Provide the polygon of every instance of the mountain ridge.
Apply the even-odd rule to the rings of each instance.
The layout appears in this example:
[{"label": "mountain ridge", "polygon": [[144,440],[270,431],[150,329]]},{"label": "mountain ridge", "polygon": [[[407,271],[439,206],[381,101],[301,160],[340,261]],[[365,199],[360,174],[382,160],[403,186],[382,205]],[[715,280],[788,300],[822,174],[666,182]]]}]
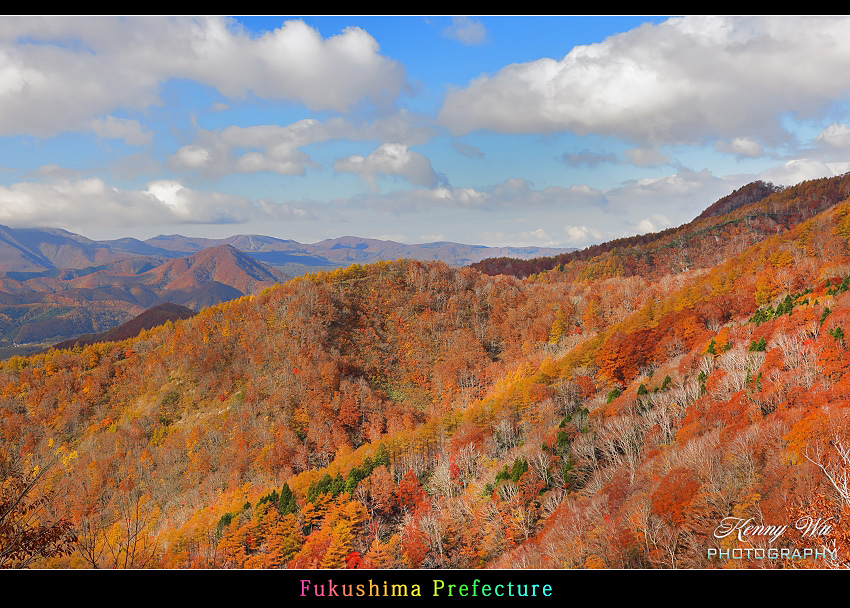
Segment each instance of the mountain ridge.
[{"label": "mountain ridge", "polygon": [[[630,267],[627,272],[650,271],[642,261],[664,253],[664,249],[676,248],[681,252],[679,269],[691,266],[687,261],[688,256],[698,259],[702,251],[709,247],[717,252],[713,259],[725,258],[731,250],[716,248],[717,243],[731,243],[719,236],[723,230],[733,231],[743,223],[746,228],[746,241],[751,244],[764,237],[790,228],[843,200],[850,194],[850,173],[837,176],[805,181],[792,186],[780,187],[759,180],[746,185],[713,203],[692,221],[654,233],[621,238],[594,245],[578,251],[527,260],[506,257],[486,259],[471,266],[490,275],[507,274],[519,277],[525,277],[575,262],[583,262],[604,254],[614,255],[618,262]],[[807,190],[826,188],[816,199],[808,198]],[[675,269],[671,266],[660,268],[655,265],[653,272],[668,272]],[[797,204],[799,199],[808,199],[805,204]],[[741,247],[743,242],[728,246]]]},{"label": "mountain ridge", "polygon": [[352,263],[368,263],[384,259],[407,258],[440,259],[452,265],[460,266],[479,260],[487,252],[492,255],[511,254],[524,256],[558,253],[569,249],[541,247],[492,247],[440,241],[410,245],[393,241],[349,236],[326,239],[313,244],[304,244],[293,240],[253,234],[241,234],[223,238],[189,237],[177,234],[161,235],[144,240],[128,237],[98,241],[60,229],[15,229],[0,225],[0,271],[32,272],[60,268],[82,269],[87,267],[122,261],[140,255],[155,258],[185,257],[212,247],[229,245],[262,261],[262,255],[278,253],[291,255],[290,263],[297,263],[301,255],[305,261],[303,271],[319,266],[331,268]]}]

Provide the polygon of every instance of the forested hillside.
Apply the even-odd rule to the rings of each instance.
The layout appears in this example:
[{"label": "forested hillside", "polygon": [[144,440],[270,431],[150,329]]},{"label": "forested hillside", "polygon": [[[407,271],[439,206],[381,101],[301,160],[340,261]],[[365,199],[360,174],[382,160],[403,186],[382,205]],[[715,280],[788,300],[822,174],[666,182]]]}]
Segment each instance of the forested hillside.
[{"label": "forested hillside", "polygon": [[[850,175],[780,189],[760,183],[735,193],[686,226],[560,257],[512,276],[403,259],[308,275],[145,332],[136,338],[8,360],[0,374],[0,564],[43,567],[288,568],[763,568],[850,565],[850,467],[847,321],[850,317]],[[788,524],[785,534],[715,534],[729,517],[763,527]],[[793,528],[805,517],[830,522],[812,533]],[[741,550],[742,558],[720,557],[711,550]],[[804,549],[819,549],[826,557],[801,559]],[[757,556],[770,548],[787,551],[772,559]]]},{"label": "forested hillside", "polygon": [[579,251],[529,260],[502,257],[483,260],[471,266],[490,275],[506,274],[521,277],[581,262],[598,262],[588,266],[578,264],[585,276],[595,273],[612,273],[625,276],[636,275],[657,278],[689,268],[713,266],[742,251],[746,246],[787,229],[846,199],[850,191],[850,177],[846,175],[835,178],[814,180],[786,188],[781,188],[759,181],[750,183],[716,202],[691,222],[659,232],[618,239],[589,247]]}]

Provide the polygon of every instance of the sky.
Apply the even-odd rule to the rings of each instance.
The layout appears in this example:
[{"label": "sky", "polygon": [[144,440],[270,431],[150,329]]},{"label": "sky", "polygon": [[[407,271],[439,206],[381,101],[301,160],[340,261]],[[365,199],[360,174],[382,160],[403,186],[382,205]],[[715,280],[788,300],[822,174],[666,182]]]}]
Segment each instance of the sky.
[{"label": "sky", "polygon": [[582,247],[620,237],[653,232],[688,222],[717,199],[756,179],[787,185],[850,171],[850,17],[424,16],[76,17],[0,16],[0,224],[16,228],[56,226],[97,240],[176,233],[217,238],[240,234],[259,234],[308,243],[349,235],[414,243],[449,241],[494,246]]}]

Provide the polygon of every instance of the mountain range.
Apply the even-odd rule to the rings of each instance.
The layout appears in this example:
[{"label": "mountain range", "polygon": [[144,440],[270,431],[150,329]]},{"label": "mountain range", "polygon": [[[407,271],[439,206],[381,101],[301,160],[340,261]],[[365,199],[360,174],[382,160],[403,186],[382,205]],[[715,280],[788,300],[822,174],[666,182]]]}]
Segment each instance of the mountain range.
[{"label": "mountain range", "polygon": [[347,236],[308,244],[261,235],[239,235],[218,239],[177,235],[160,235],[144,241],[129,237],[112,240],[95,241],[61,229],[16,229],[0,226],[0,271],[35,273],[58,269],[84,269],[131,259],[146,258],[154,265],[168,258],[187,257],[206,249],[228,245],[258,261],[294,276],[318,270],[329,270],[354,263],[367,263],[398,258],[443,261],[452,266],[463,266],[491,257],[508,256],[524,259],[561,253],[572,250],[541,247],[492,247],[446,242],[437,242],[411,245],[390,241]]},{"label": "mountain range", "polygon": [[51,251],[41,240],[39,251],[46,252],[39,261],[46,262],[51,259],[77,265],[99,260],[101,264],[80,269],[56,267],[39,271],[8,271],[0,275],[0,333],[7,343],[0,355],[21,354],[20,345],[29,344],[29,350],[40,348],[46,343],[63,341],[82,334],[101,332],[121,324],[147,309],[164,302],[172,302],[195,310],[252,293],[291,278],[278,270],[263,264],[228,245],[221,245],[184,257],[121,256],[106,248],[85,244],[77,248],[73,239],[64,236],[63,243]]},{"label": "mountain range", "polygon": [[408,244],[344,236],[311,245],[259,235],[242,235],[219,239],[162,235],[143,241],[131,238],[97,241],[60,229],[16,229],[0,227],[0,357],[33,352],[47,343],[64,341],[80,335],[105,331],[160,303],[170,302],[196,310],[247,295],[306,272],[329,270],[353,264],[400,258],[441,260],[453,265],[463,265],[495,255],[530,256],[557,253],[564,250],[541,248],[496,248],[449,243]]}]

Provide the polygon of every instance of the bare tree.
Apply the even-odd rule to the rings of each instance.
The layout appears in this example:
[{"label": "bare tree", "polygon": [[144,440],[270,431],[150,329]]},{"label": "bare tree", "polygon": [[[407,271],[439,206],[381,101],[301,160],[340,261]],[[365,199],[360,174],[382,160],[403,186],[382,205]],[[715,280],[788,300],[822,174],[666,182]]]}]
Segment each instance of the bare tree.
[{"label": "bare tree", "polygon": [[835,435],[829,442],[832,454],[828,454],[818,441],[814,447],[808,446],[804,454],[807,460],[820,469],[832,486],[838,493],[840,497],[846,504],[850,506],[850,445],[846,441],[845,437]]},{"label": "bare tree", "polygon": [[50,497],[46,495],[34,498],[34,491],[48,471],[59,460],[55,458],[47,464],[27,474],[15,472],[0,484],[0,568],[26,568],[39,558],[53,557],[68,554],[73,551],[74,534],[70,522],[61,519],[50,523],[51,515],[49,511]]}]

